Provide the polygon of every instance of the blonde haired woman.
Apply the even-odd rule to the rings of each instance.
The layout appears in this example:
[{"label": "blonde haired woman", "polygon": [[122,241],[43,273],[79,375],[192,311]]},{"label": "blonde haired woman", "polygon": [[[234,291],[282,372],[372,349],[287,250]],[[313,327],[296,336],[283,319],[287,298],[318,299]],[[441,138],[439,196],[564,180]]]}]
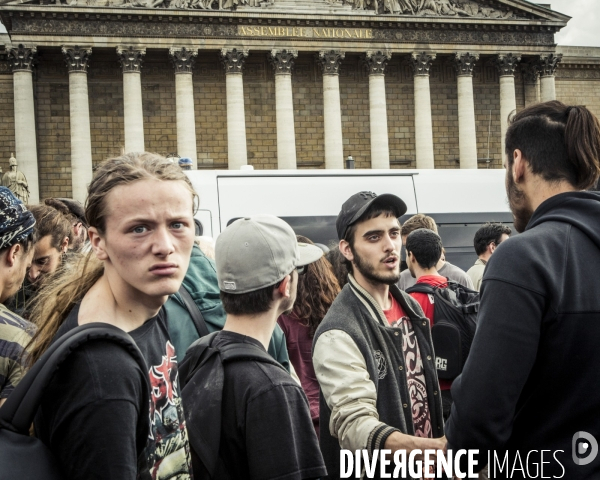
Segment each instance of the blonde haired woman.
[{"label": "blonde haired woman", "polygon": [[[45,395],[34,425],[38,437],[47,444],[58,459],[67,479],[191,479],[189,448],[179,393],[176,353],[171,343],[162,306],[170,294],[178,290],[187,269],[194,238],[193,210],[197,197],[189,181],[179,168],[158,155],[143,153],[126,155],[109,160],[98,168],[88,190],[86,209],[92,252],[74,266],[67,267],[41,294],[32,313],[32,319],[39,328],[32,341],[31,358],[35,362],[55,338],[80,325],[93,322],[103,322],[116,326],[129,333],[144,355],[149,370],[144,372],[122,347],[107,341],[90,342],[72,354],[55,375]],[[149,407],[140,406],[144,386],[143,375],[149,376],[151,391]],[[149,438],[141,438],[139,433],[149,422],[150,428]]]}]

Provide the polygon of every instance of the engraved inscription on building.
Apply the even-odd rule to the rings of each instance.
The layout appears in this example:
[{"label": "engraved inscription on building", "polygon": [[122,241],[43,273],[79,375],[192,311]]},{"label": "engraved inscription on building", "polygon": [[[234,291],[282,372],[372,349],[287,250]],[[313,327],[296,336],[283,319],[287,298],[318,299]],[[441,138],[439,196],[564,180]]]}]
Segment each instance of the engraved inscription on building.
[{"label": "engraved inscription on building", "polygon": [[373,39],[373,30],[364,28],[348,28],[326,27],[295,27],[273,26],[250,26],[238,25],[238,36],[263,37],[284,37],[307,38],[342,39]]}]

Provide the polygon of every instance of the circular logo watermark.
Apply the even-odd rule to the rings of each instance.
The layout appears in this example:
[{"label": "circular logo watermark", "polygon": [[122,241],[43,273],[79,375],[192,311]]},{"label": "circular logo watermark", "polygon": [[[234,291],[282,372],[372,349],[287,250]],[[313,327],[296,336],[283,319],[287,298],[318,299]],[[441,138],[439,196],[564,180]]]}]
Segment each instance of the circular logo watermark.
[{"label": "circular logo watermark", "polygon": [[583,431],[579,431],[573,436],[572,443],[572,456],[575,464],[581,466],[587,465],[594,461],[598,454],[598,444],[593,435]]}]

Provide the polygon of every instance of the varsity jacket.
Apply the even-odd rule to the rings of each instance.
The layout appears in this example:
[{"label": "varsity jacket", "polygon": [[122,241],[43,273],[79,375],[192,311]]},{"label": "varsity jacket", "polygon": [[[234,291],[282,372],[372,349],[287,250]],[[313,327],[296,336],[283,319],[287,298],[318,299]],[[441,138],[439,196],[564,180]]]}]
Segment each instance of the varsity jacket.
[{"label": "varsity jacket", "polygon": [[[340,448],[352,450],[366,449],[370,452],[383,448],[389,435],[396,431],[408,434],[414,434],[412,411],[405,372],[406,368],[402,349],[403,337],[401,329],[390,327],[380,306],[367,291],[360,286],[350,274],[349,280],[335,300],[316,332],[313,343],[313,363],[321,391],[320,414],[320,438],[321,448],[330,479],[339,478],[340,458]],[[419,304],[393,284],[389,290],[410,318],[418,343],[423,363],[432,428],[435,437],[443,437],[444,431],[441,402],[429,321],[424,316]]]}]

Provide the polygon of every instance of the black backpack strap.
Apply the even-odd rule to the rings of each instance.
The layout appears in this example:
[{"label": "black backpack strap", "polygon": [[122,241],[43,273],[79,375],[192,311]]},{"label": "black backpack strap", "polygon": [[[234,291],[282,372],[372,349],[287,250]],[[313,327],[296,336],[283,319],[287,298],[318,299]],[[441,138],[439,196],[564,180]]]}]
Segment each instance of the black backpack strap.
[{"label": "black backpack strap", "polygon": [[465,314],[477,314],[479,310],[480,302],[479,292],[468,288],[463,285],[453,281],[449,280],[447,289],[448,288],[454,292],[460,300],[462,304],[461,310]]},{"label": "black backpack strap", "polygon": [[232,343],[219,348],[222,363],[226,363],[235,361],[252,360],[267,363],[277,366],[287,371],[284,367],[265,351],[261,349],[256,345],[244,343]]},{"label": "black backpack strap", "polygon": [[178,291],[181,296],[186,308],[187,309],[201,338],[209,334],[209,331],[203,316],[198,306],[194,301],[190,294],[185,288],[183,283]]},{"label": "black backpack strap", "polygon": [[143,378],[144,384],[142,389],[141,412],[144,421],[138,423],[144,426],[138,436],[138,446],[144,449],[149,427],[145,413],[150,401],[150,387],[146,362],[141,352],[131,337],[118,327],[104,323],[91,323],[74,328],[63,335],[52,344],[17,385],[0,410],[0,427],[27,435],[40,404],[46,388],[50,383],[55,372],[71,353],[84,344],[91,341],[102,340],[118,343],[126,349],[136,361],[144,373]]},{"label": "black backpack strap", "polygon": [[186,351],[182,362],[178,366],[178,371],[182,389],[194,375],[199,368],[201,368],[211,355],[217,351],[205,353],[212,345],[215,338],[219,332],[214,332],[202,337],[191,344]]},{"label": "black backpack strap", "polygon": [[221,411],[224,380],[224,373],[223,362],[219,355],[219,351],[211,345],[219,332],[215,332],[197,340],[189,347],[183,361],[178,368],[182,390],[182,404],[186,412],[194,417],[194,421],[187,421],[187,428],[190,445],[207,472],[206,478],[214,478],[217,464],[221,459],[219,455],[221,432]]},{"label": "black backpack strap", "polygon": [[214,332],[195,341],[187,350],[183,361],[179,366],[178,370],[182,387],[186,385],[194,375],[213,355],[218,353],[223,364],[230,362],[248,360],[253,360],[271,364],[287,370],[269,354],[257,346],[252,344],[236,343],[229,344],[218,348],[212,348],[212,344],[219,332]]},{"label": "black backpack strap", "polygon": [[433,286],[423,283],[416,283],[416,284],[409,288],[405,290],[405,293],[422,293],[434,295],[437,289],[436,287],[431,287]]}]

